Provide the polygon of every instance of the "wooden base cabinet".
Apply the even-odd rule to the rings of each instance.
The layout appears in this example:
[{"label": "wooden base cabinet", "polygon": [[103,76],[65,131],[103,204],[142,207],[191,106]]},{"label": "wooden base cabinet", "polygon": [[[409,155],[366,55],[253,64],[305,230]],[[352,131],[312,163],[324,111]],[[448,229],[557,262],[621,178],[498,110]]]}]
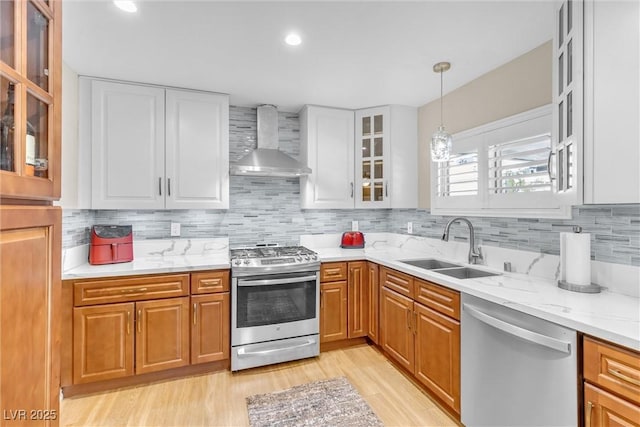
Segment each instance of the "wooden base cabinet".
[{"label": "wooden base cabinet", "polygon": [[73,313],[74,335],[74,351],[73,382],[77,384],[130,376],[134,374],[134,329],[135,303],[130,303],[103,305],[75,308]]},{"label": "wooden base cabinet", "polygon": [[372,342],[379,345],[379,314],[380,298],[379,277],[378,279],[379,272],[378,265],[371,262],[367,262],[367,277],[368,299],[368,313],[367,311],[368,321],[367,323],[368,329],[367,335]]},{"label": "wooden base cabinet", "polygon": [[230,301],[229,292],[204,295],[191,296],[192,308],[191,351],[191,363],[195,364],[229,359],[230,355]]},{"label": "wooden base cabinet", "polygon": [[380,325],[381,323],[381,341],[383,350],[403,367],[413,374],[415,363],[415,356],[414,349],[415,337],[411,327],[413,312],[413,300],[387,288],[383,288],[381,292]]},{"label": "wooden base cabinet", "polygon": [[640,426],[640,407],[631,403],[612,394],[586,383],[584,387],[585,412],[584,413],[585,427],[636,427]]},{"label": "wooden base cabinet", "polygon": [[58,425],[59,391],[60,380],[59,359],[60,286],[61,212],[59,208],[44,207],[2,206],[0,210],[0,406],[3,416],[2,425]]},{"label": "wooden base cabinet", "polygon": [[64,310],[62,315],[64,327],[61,368],[63,389],[71,395],[142,383],[147,379],[178,377],[183,372],[205,372],[209,369],[223,369],[230,356],[230,303],[228,270],[212,270],[198,272],[81,279],[65,281],[63,285]]},{"label": "wooden base cabinet", "polygon": [[366,337],[369,329],[369,292],[367,262],[362,261],[345,262],[322,263],[320,277],[321,279],[320,343],[363,337]]},{"label": "wooden base cabinet", "polygon": [[325,283],[321,284],[320,297],[320,342],[322,343],[347,339],[348,335],[347,328],[347,281],[339,281],[335,282]]},{"label": "wooden base cabinet", "polygon": [[459,293],[440,286],[384,267],[380,267],[380,283],[382,287],[380,301],[380,340],[383,350],[398,364],[412,374],[457,415],[460,413],[460,348]]},{"label": "wooden base cabinet", "polygon": [[586,336],[583,339],[583,364],[584,390],[584,402],[583,413],[586,427],[615,426],[640,426],[640,353]]},{"label": "wooden base cabinet", "polygon": [[414,374],[419,381],[425,385],[445,403],[459,413],[460,409],[460,322],[443,315],[418,303],[414,303],[415,325],[414,332],[416,336],[415,347],[415,369]]},{"label": "wooden base cabinet", "polygon": [[189,301],[188,297],[130,303],[80,307],[74,308],[74,384],[112,379],[135,374],[140,374],[189,365]]}]

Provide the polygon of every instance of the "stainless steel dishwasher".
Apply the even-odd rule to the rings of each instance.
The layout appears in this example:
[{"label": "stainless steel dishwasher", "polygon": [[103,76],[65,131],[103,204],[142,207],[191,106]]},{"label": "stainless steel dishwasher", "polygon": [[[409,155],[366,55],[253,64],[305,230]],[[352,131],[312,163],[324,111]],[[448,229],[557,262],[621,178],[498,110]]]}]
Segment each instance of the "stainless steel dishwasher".
[{"label": "stainless steel dishwasher", "polygon": [[575,331],[494,303],[464,294],[462,298],[461,343],[461,421],[466,427],[485,426],[574,426],[578,425],[577,382],[577,335]]}]

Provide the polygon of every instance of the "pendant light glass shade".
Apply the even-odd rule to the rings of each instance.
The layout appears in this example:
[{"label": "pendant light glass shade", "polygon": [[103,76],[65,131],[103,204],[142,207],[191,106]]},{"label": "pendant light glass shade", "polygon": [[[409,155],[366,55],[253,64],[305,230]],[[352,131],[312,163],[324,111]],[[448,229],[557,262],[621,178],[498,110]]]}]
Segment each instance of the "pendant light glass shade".
[{"label": "pendant light glass shade", "polygon": [[450,69],[450,63],[446,62],[441,62],[434,65],[433,68],[434,72],[440,73],[441,85],[440,104],[441,122],[436,132],[433,133],[431,140],[431,158],[433,162],[443,162],[448,161],[452,150],[452,138],[450,134],[446,132],[443,123],[443,109],[442,104],[443,92],[442,73]]},{"label": "pendant light glass shade", "polygon": [[451,135],[446,132],[443,126],[439,126],[437,131],[433,133],[431,140],[431,155],[432,161],[437,162],[444,162],[449,160],[450,155],[452,148],[452,139]]}]

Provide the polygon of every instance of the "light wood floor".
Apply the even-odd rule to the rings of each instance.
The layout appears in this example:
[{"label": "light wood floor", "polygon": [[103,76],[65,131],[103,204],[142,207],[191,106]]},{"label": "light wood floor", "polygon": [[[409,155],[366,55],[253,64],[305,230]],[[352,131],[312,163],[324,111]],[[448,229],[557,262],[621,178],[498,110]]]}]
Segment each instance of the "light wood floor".
[{"label": "light wood floor", "polygon": [[248,426],[245,397],[289,388],[293,386],[317,380],[346,376],[386,426],[457,426],[455,422],[444,412],[421,390],[414,385],[377,350],[367,344],[354,347],[326,352],[316,358],[242,371],[233,374],[227,371],[162,382],[149,385],[80,397],[65,398],[61,403],[61,426]]}]

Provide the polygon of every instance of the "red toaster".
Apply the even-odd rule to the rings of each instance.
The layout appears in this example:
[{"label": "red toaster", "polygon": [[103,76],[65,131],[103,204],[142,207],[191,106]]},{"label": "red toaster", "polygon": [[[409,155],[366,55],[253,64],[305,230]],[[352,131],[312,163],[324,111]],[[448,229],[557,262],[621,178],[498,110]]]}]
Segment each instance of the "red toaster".
[{"label": "red toaster", "polygon": [[89,263],[93,265],[120,263],[129,262],[133,260],[133,250],[132,225],[94,225],[91,230],[90,246],[89,251]]},{"label": "red toaster", "polygon": [[348,248],[359,249],[364,248],[365,244],[364,233],[357,231],[350,231],[342,233],[341,244],[341,248]]}]

